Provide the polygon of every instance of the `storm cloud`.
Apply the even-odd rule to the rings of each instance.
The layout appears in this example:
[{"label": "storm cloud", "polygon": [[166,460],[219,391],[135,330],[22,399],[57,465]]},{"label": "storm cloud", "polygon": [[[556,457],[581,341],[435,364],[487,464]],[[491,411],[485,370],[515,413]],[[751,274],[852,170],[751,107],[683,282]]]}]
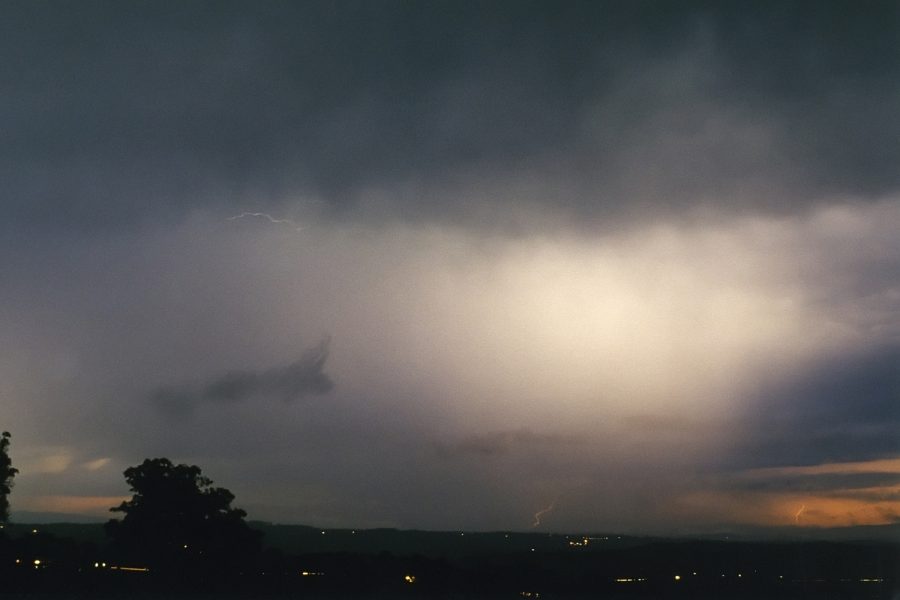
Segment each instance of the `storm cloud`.
[{"label": "storm cloud", "polygon": [[776,466],[817,464],[825,462],[867,461],[893,457],[900,454],[900,347],[889,346],[870,349],[860,355],[846,355],[816,365],[813,369],[774,389],[768,386],[758,399],[750,404],[753,412],[746,415],[747,439],[734,453],[742,462],[751,461],[752,466]]},{"label": "storm cloud", "polygon": [[[12,509],[105,513],[126,490],[119,473],[150,455],[197,464],[234,493],[253,518],[353,527],[530,528],[534,513],[560,498],[544,528],[604,528],[637,532],[704,531],[735,525],[804,525],[835,525],[884,523],[898,513],[893,462],[900,454],[897,406],[900,282],[900,8],[894,3],[785,2],[756,4],[625,2],[266,2],[8,3],[0,20],[3,146],[0,150],[0,403],[19,469]],[[304,349],[329,334],[335,342]]]},{"label": "storm cloud", "polygon": [[336,218],[408,220],[516,229],[563,219],[567,223],[593,223],[694,210],[790,213],[839,198],[876,199],[897,188],[900,119],[892,108],[900,99],[900,68],[892,58],[900,16],[891,2],[851,11],[844,3],[793,3],[742,8],[696,4],[678,7],[641,2],[380,3],[271,3],[251,9],[240,3],[89,4],[14,3],[6,7],[0,31],[7,145],[0,161],[6,192],[6,223],[56,228],[108,228],[151,220],[173,221],[196,209],[278,211],[293,219],[308,211],[302,199],[321,199],[324,214]]}]

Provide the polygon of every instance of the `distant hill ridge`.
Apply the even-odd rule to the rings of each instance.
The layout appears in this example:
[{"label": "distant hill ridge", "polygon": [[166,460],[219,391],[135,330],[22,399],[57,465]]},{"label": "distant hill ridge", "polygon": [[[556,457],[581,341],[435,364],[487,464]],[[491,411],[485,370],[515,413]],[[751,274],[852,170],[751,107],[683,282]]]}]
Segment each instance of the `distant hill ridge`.
[{"label": "distant hill ridge", "polygon": [[[688,536],[638,536],[610,533],[581,533],[436,531],[389,529],[332,529],[251,521],[249,526],[263,532],[265,546],[296,554],[310,554],[344,552],[366,554],[386,552],[397,555],[417,555],[443,557],[453,557],[530,552],[587,552],[630,548],[651,544],[677,543],[686,541],[775,542],[831,541],[840,542],[884,542],[900,544],[900,524],[881,526],[864,526],[834,529],[799,529],[776,528],[749,532]],[[13,537],[29,535],[34,531],[76,540],[102,544],[107,540],[102,521],[95,518],[39,513],[18,512],[15,520],[6,525],[6,533]]]}]

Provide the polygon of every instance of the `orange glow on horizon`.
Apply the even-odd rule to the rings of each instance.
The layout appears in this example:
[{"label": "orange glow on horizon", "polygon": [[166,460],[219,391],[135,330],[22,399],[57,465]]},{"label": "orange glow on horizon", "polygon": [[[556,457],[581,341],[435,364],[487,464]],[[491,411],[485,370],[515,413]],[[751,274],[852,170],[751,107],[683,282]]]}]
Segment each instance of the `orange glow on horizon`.
[{"label": "orange glow on horizon", "polygon": [[[890,499],[875,501],[850,497],[856,490],[833,490],[819,494],[799,495],[795,493],[762,492],[756,493],[741,492],[705,491],[687,494],[678,499],[674,517],[682,519],[692,517],[715,521],[765,526],[816,527],[842,527],[864,525],[885,525],[897,522],[900,517],[900,500]],[[898,497],[899,488],[881,488],[877,490],[886,496]]]},{"label": "orange glow on horizon", "polygon": [[[885,525],[900,522],[900,485],[886,485],[862,488],[848,488],[838,487],[809,492],[788,491],[706,490],[686,493],[675,501],[670,518],[695,518],[707,521],[730,522],[753,525],[804,527],[841,527],[865,525]],[[833,463],[805,466],[794,466],[754,469],[743,472],[739,477],[749,481],[807,476],[870,473],[900,473],[900,457],[868,461]]]},{"label": "orange glow on horizon", "polygon": [[130,496],[74,496],[50,495],[48,496],[36,496],[25,499],[21,505],[23,509],[38,512],[53,512],[69,514],[97,514],[105,516],[109,514],[109,509],[118,505],[122,502],[130,499]]}]

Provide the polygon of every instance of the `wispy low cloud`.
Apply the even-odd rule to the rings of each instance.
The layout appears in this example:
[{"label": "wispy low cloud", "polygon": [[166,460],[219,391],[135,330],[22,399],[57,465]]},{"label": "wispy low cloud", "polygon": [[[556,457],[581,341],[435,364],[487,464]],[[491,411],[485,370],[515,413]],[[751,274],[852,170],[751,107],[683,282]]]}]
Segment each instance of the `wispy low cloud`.
[{"label": "wispy low cloud", "polygon": [[202,386],[170,386],[158,388],[151,395],[151,401],[163,412],[174,415],[188,414],[199,404],[218,404],[242,402],[254,398],[278,398],[286,402],[298,400],[311,395],[322,395],[330,391],[334,385],[332,379],[323,371],[329,352],[329,340],[325,339],[316,346],[307,351],[300,359],[284,367],[277,367],[261,371],[241,370],[232,370]]},{"label": "wispy low cloud", "polygon": [[58,446],[32,447],[21,453],[17,453],[15,466],[24,473],[35,474],[47,474],[54,475],[63,473],[69,469],[76,457],[75,451],[72,447]]},{"label": "wispy low cloud", "polygon": [[576,436],[552,433],[542,433],[523,428],[522,429],[504,430],[469,435],[453,441],[441,441],[436,443],[436,448],[439,455],[446,457],[460,455],[496,456],[511,453],[517,451],[536,448],[543,449],[550,447],[566,446],[581,443],[581,439]]},{"label": "wispy low cloud", "polygon": [[111,461],[111,459],[107,457],[102,457],[82,463],[81,467],[89,471],[97,471],[109,465]]},{"label": "wispy low cloud", "polygon": [[856,497],[858,492],[864,490],[881,490],[885,491],[900,490],[900,458],[855,462],[831,463],[809,466],[798,466],[752,469],[736,474],[729,485],[732,489],[748,491],[820,494],[835,497]]},{"label": "wispy low cloud", "polygon": [[333,382],[323,371],[329,350],[329,341],[325,340],[309,351],[299,360],[284,367],[269,369],[261,372],[245,371],[231,371],[207,385],[203,392],[204,399],[216,402],[224,402],[241,401],[253,396],[268,396],[279,397],[285,401],[296,400],[308,395],[321,395],[333,389]]},{"label": "wispy low cloud", "polygon": [[749,477],[758,477],[791,476],[845,474],[874,473],[895,474],[900,475],[900,456],[877,460],[831,463],[803,466],[790,466],[750,469],[745,472]]}]

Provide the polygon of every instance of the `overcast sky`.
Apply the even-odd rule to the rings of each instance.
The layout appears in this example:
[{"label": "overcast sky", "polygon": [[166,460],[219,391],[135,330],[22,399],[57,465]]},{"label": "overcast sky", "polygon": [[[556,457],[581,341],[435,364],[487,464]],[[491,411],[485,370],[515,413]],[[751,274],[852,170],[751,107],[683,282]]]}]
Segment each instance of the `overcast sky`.
[{"label": "overcast sky", "polygon": [[11,456],[19,469],[12,510],[104,515],[129,492],[121,471],[151,456],[198,465],[256,519],[334,527],[493,529],[534,529],[673,533],[770,524],[794,527],[892,523],[900,520],[900,5],[894,2],[855,3],[453,2],[6,2],[0,9],[0,427],[13,433]]}]

